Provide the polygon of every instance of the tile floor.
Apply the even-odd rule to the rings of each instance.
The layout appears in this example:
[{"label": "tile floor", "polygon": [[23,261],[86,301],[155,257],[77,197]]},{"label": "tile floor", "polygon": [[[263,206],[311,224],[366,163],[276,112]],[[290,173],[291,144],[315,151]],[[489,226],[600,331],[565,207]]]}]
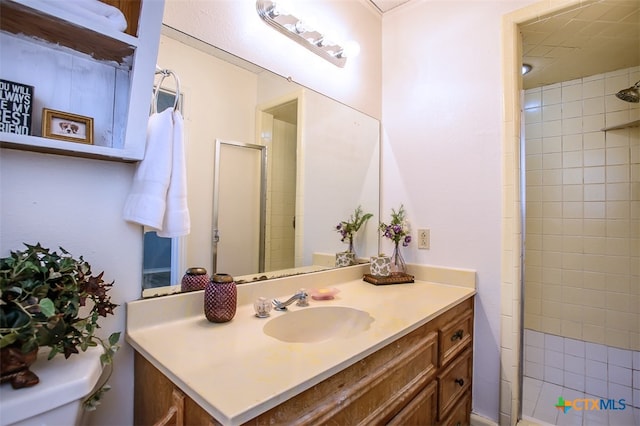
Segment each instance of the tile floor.
[{"label": "tile floor", "polygon": [[599,425],[622,426],[640,426],[640,408],[635,408],[629,405],[623,410],[581,410],[571,409],[564,413],[555,407],[561,395],[565,401],[571,401],[578,398],[595,399],[599,400],[600,398],[569,388],[529,377],[523,377],[523,419],[542,425]]}]

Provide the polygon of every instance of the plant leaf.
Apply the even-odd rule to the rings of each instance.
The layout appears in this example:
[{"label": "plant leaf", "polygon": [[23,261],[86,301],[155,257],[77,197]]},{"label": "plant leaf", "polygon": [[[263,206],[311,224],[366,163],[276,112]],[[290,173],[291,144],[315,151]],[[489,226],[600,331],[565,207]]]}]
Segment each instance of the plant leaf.
[{"label": "plant leaf", "polygon": [[3,336],[0,340],[0,348],[3,348],[10,345],[16,341],[17,339],[17,335],[13,333],[9,334],[7,334]]},{"label": "plant leaf", "polygon": [[121,332],[114,332],[116,333],[112,333],[109,337],[109,342],[110,346],[113,346],[117,344],[120,338]]},{"label": "plant leaf", "polygon": [[41,299],[39,305],[42,313],[48,318],[54,315],[55,313],[55,308],[54,304],[52,300],[48,298]]}]

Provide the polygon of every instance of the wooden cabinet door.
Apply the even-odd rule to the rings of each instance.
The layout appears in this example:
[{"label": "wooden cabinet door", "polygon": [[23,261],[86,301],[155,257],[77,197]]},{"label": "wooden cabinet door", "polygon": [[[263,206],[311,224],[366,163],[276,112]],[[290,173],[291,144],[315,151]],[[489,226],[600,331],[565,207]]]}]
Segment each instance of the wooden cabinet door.
[{"label": "wooden cabinet door", "polygon": [[438,425],[445,426],[466,426],[470,425],[471,403],[471,393],[469,390],[460,400],[452,410],[449,416],[443,420]]},{"label": "wooden cabinet door", "polygon": [[134,405],[134,425],[175,426],[186,426],[190,425],[205,426],[216,424],[208,413],[178,388],[163,374],[158,370],[140,354],[135,352]]},{"label": "wooden cabinet door", "polygon": [[451,410],[455,407],[457,402],[465,392],[471,388],[472,374],[472,349],[469,348],[456,358],[442,373],[438,374],[438,383],[439,387],[438,394],[438,402],[439,410],[438,417],[442,419],[450,414]]},{"label": "wooden cabinet door", "polygon": [[169,415],[175,405],[176,399],[174,392],[175,386],[167,377],[162,374],[145,359],[136,351],[134,361],[135,368],[134,389],[134,425],[153,425],[166,419],[166,424],[177,424],[175,420],[171,420]]},{"label": "wooden cabinet door", "polygon": [[435,423],[437,408],[437,384],[435,380],[431,384],[426,387],[387,424],[393,426],[420,425],[431,425]]}]

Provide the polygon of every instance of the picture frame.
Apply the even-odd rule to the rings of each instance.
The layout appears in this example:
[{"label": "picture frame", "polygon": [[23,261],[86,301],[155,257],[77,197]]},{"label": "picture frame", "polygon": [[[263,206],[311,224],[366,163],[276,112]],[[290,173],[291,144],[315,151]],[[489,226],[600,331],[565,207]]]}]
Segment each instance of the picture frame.
[{"label": "picture frame", "polygon": [[93,144],[93,118],[70,113],[44,108],[42,116],[42,137],[86,144]]}]

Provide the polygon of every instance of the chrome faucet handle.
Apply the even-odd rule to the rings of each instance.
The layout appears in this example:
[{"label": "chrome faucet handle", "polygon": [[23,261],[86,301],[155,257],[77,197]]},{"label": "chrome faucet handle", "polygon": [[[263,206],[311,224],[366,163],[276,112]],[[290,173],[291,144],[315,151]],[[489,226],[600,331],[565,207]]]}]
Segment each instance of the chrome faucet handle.
[{"label": "chrome faucet handle", "polygon": [[308,294],[304,288],[302,288],[295,294],[299,297],[296,303],[297,306],[304,307],[309,306],[308,299]]},{"label": "chrome faucet handle", "polygon": [[286,311],[287,309],[286,305],[279,300],[277,299],[273,299],[272,302],[274,309],[278,311]]},{"label": "chrome faucet handle", "polygon": [[294,302],[292,301],[297,301],[297,306],[308,306],[308,295],[305,289],[301,289],[297,292],[290,298],[286,301],[282,302],[277,299],[273,299],[272,303],[275,309],[279,311],[286,311],[288,305]]}]

